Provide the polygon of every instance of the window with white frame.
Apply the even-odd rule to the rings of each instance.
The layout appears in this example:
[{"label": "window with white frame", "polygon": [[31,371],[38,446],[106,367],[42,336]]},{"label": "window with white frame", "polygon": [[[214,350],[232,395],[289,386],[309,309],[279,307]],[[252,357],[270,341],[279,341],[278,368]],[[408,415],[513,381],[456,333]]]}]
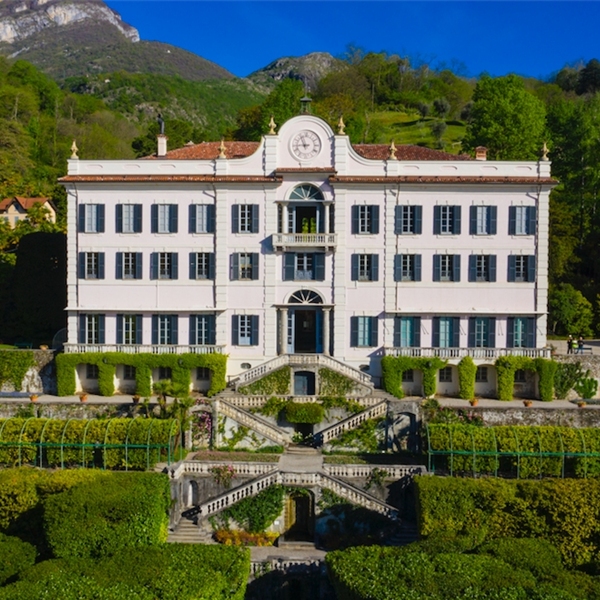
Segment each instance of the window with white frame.
[{"label": "window with white frame", "polygon": [[439,235],[457,235],[461,233],[461,206],[436,205],[434,208],[434,234]]},{"label": "window with white frame", "polygon": [[172,253],[168,252],[162,252],[158,254],[158,279],[172,279],[173,269],[173,262]]},{"label": "window with white frame", "polygon": [[513,347],[520,348],[527,347],[527,319],[522,317],[515,317],[513,321]]},{"label": "window with white frame", "polygon": [[101,321],[101,315],[95,314],[87,315],[86,326],[86,343],[91,344],[97,344],[101,343],[100,329]]},{"label": "window with white frame", "polygon": [[488,368],[484,366],[478,366],[476,370],[475,381],[478,383],[483,383],[488,382]]},{"label": "window with white frame", "polygon": [[170,226],[170,205],[161,204],[157,206],[158,216],[158,233],[171,233]]},{"label": "window with white frame", "polygon": [[469,255],[469,282],[496,282],[496,255]]},{"label": "window with white frame", "polygon": [[239,280],[253,280],[253,253],[239,253]]},{"label": "window with white frame", "polygon": [[173,320],[171,315],[158,315],[158,339],[157,343],[163,345],[169,345],[174,343],[173,328]]},{"label": "window with white frame", "polygon": [[86,268],[85,275],[86,279],[99,279],[99,253],[95,252],[85,252]]},{"label": "window with white frame", "polygon": [[453,332],[454,319],[451,317],[439,317],[439,348],[448,348],[453,347],[454,339],[454,330]]},{"label": "window with white frame", "polygon": [[401,281],[415,281],[415,255],[409,254],[402,254],[401,257]]},{"label": "window with white frame", "polygon": [[137,253],[133,252],[123,252],[123,279],[136,279],[138,274],[138,264],[137,266],[138,258]]},{"label": "window with white frame", "polygon": [[295,280],[313,280],[313,267],[314,253],[296,253],[296,265]]},{"label": "window with white frame", "polygon": [[395,235],[418,234],[422,234],[422,206],[418,205],[399,205],[395,207]]},{"label": "window with white frame", "polygon": [[97,205],[93,204],[85,204],[85,232],[87,233],[98,232],[98,214]]},{"label": "window with white frame", "polygon": [[440,234],[453,234],[453,211],[451,206],[440,206]]},{"label": "window with white frame", "polygon": [[135,380],[136,378],[136,369],[134,366],[130,365],[124,365],[123,374],[124,381],[125,380]]},{"label": "window with white frame", "polygon": [[214,205],[200,204],[192,205],[190,209],[191,213],[191,233],[210,233],[214,232]]},{"label": "window with white frame", "polygon": [[190,315],[190,345],[215,345],[215,315],[213,314]]},{"label": "window with white frame", "polygon": [[439,256],[440,264],[440,281],[453,281],[453,267],[454,255],[444,254]]},{"label": "window with white frame", "polygon": [[191,261],[191,269],[190,278],[200,280],[214,279],[213,269],[214,261],[214,253],[198,252],[192,254]]},{"label": "window with white frame", "polygon": [[514,206],[515,212],[515,235],[528,235],[528,207],[524,206]]},{"label": "window with white frame", "polygon": [[377,332],[378,322],[377,317],[371,316],[355,316],[351,318],[351,347],[375,347],[378,343],[378,330]]},{"label": "window with white frame", "polygon": [[378,260],[379,258],[377,254],[353,254],[351,257],[351,279],[354,281],[378,281]]},{"label": "window with white frame", "polygon": [[514,255],[514,282],[524,282],[528,281],[528,272],[529,256],[521,255]]},{"label": "window with white frame", "polygon": [[104,226],[105,204],[80,204],[78,210],[78,231],[81,233],[104,233]]},{"label": "window with white frame", "polygon": [[252,345],[252,316],[248,315],[239,315],[238,320],[238,345],[243,346],[248,346]]},{"label": "window with white frame", "polygon": [[138,322],[138,316],[134,314],[124,314],[123,317],[123,344],[130,345],[137,344],[138,342]]},{"label": "window with white frame", "polygon": [[122,233],[135,233],[135,205],[131,204],[123,204],[122,207]]},{"label": "window with white frame", "polygon": [[239,233],[252,233],[252,205],[240,205],[239,210]]},{"label": "window with white frame", "polygon": [[452,367],[447,366],[449,367],[444,367],[439,370],[439,382],[442,383],[451,383],[452,381]]}]

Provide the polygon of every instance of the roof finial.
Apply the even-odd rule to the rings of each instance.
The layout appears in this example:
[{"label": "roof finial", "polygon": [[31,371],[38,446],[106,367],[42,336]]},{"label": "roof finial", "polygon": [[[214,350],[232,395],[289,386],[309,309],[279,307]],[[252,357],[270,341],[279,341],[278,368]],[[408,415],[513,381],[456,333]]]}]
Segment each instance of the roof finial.
[{"label": "roof finial", "polygon": [[79,158],[77,153],[79,149],[78,148],[74,139],[71,148],[72,154],[70,158],[73,159],[77,159]]},{"label": "roof finial", "polygon": [[338,135],[345,135],[345,126],[342,115],[341,114],[338,123]]},{"label": "roof finial", "polygon": [[548,153],[549,151],[546,143],[545,140],[543,145],[542,152],[542,161],[548,161]]},{"label": "roof finial", "polygon": [[218,158],[223,159],[227,158],[225,153],[226,149],[225,145],[224,138],[222,138],[221,141],[219,148],[219,153]]},{"label": "roof finial", "polygon": [[269,135],[274,135],[276,134],[275,127],[276,129],[276,124],[274,120],[274,116],[272,114],[268,125],[270,129],[269,130]]},{"label": "roof finial", "polygon": [[390,145],[389,148],[389,154],[388,159],[391,160],[397,160],[396,151],[394,140],[392,140]]}]

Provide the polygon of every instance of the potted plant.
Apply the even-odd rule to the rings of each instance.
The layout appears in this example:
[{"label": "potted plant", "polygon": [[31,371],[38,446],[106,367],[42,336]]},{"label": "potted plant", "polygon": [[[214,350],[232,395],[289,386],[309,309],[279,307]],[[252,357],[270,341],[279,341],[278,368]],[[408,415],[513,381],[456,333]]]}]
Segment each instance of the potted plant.
[{"label": "potted plant", "polygon": [[88,398],[88,394],[84,392],[83,392],[79,394],[80,401],[83,402],[87,402]]},{"label": "potted plant", "polygon": [[523,400],[523,403],[525,407],[529,407],[532,406],[532,401],[530,400]]},{"label": "potted plant", "polygon": [[30,398],[31,402],[36,402],[38,399],[38,395],[39,394],[34,393],[30,394]]},{"label": "potted plant", "polygon": [[139,403],[141,399],[140,395],[136,394],[132,396],[132,400],[134,404],[139,404]]},{"label": "potted plant", "polygon": [[469,402],[471,406],[477,406],[478,404],[478,399],[476,398],[472,398],[474,399],[470,399]]},{"label": "potted plant", "polygon": [[577,406],[581,408],[585,407],[587,404],[584,400],[580,400],[577,402]]}]

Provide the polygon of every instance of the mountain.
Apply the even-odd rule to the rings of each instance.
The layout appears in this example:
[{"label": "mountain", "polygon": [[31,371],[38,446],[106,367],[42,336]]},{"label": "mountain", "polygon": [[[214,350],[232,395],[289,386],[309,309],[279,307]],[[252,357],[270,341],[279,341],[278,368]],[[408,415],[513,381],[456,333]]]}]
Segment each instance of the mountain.
[{"label": "mountain", "polygon": [[201,81],[209,79],[231,79],[233,75],[221,67],[192,53],[168,44],[157,42],[140,41],[139,34],[135,28],[123,22],[118,14],[100,0],[0,0],[0,54],[29,61],[58,81],[69,77],[123,71],[134,73],[151,73],[165,75],[176,75],[191,81]]}]

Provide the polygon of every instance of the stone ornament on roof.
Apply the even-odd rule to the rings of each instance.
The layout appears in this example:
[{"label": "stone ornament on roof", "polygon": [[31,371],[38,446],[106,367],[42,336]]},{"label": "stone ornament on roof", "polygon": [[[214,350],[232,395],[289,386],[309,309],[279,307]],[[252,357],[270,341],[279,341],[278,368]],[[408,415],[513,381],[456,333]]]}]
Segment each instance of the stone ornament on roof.
[{"label": "stone ornament on roof", "polygon": [[338,122],[338,135],[345,135],[345,124],[343,120],[343,116],[340,116],[340,118]]},{"label": "stone ornament on roof", "polygon": [[78,152],[78,148],[74,139],[72,145],[70,149],[71,149],[72,154],[70,158],[73,159],[77,159],[79,158],[77,152]]},{"label": "stone ornament on roof", "polygon": [[547,161],[549,160],[548,155],[549,150],[547,146],[546,142],[544,142],[542,150],[542,161]]},{"label": "stone ornament on roof", "polygon": [[223,137],[221,140],[221,143],[219,147],[219,153],[218,158],[221,159],[226,159],[226,149]]},{"label": "stone ornament on roof", "polygon": [[273,115],[272,114],[268,125],[270,129],[269,130],[268,134],[271,135],[275,135],[276,133],[275,128],[276,130],[276,123],[275,123]]},{"label": "stone ornament on roof", "polygon": [[394,140],[392,140],[389,149],[389,154],[388,159],[391,160],[397,160],[396,151]]}]

